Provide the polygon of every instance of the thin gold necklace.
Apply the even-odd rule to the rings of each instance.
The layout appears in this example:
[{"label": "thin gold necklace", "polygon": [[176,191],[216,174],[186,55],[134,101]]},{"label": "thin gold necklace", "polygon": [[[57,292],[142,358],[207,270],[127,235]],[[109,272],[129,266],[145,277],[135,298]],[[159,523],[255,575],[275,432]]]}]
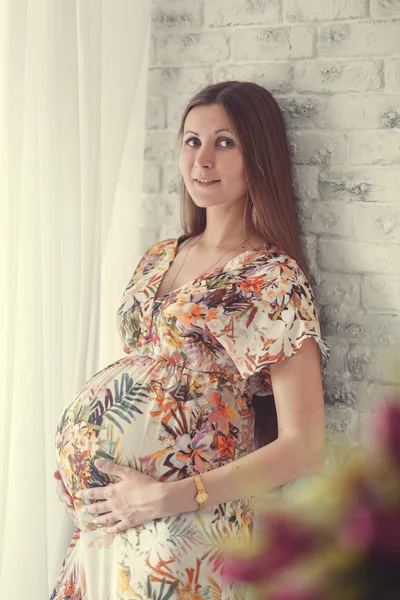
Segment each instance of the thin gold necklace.
[{"label": "thin gold necklace", "polygon": [[[182,264],[174,278],[169,288],[167,293],[170,292],[175,282],[185,263],[190,249],[194,247],[200,240],[204,234],[204,230],[199,239],[195,243],[188,247]],[[229,249],[225,252],[205,271],[198,276],[199,277],[205,273],[209,271],[228,253],[236,248],[238,244],[235,245],[235,246]],[[255,234],[255,230],[251,235],[241,241],[240,246],[246,242]]]}]

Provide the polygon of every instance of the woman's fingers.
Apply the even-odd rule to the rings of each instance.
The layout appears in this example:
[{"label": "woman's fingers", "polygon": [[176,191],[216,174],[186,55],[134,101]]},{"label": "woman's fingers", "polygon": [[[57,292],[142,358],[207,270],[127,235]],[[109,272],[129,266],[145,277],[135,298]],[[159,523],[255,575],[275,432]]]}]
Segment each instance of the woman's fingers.
[{"label": "woman's fingers", "polygon": [[76,518],[76,513],[75,509],[68,506],[65,506],[64,508],[66,513],[72,518]]},{"label": "woman's fingers", "polygon": [[63,483],[62,480],[58,480],[57,483],[57,493],[59,498],[61,502],[65,503],[71,506],[73,506],[73,501],[71,496],[68,492]]},{"label": "woman's fingers", "polygon": [[80,527],[79,522],[77,518],[76,511],[74,507],[73,500],[71,496],[67,491],[62,480],[59,470],[56,470],[53,475],[57,481],[57,492],[59,499],[64,505],[64,509],[68,516],[72,518],[76,527],[78,528]]},{"label": "woman's fingers", "polygon": [[72,506],[73,504],[72,498],[67,491],[64,485],[60,483],[57,486],[57,493],[59,498],[61,502],[67,503]]},{"label": "woman's fingers", "polygon": [[69,506],[73,507],[74,506],[73,503],[71,496],[70,496],[67,494],[61,494],[59,497],[61,501]]}]

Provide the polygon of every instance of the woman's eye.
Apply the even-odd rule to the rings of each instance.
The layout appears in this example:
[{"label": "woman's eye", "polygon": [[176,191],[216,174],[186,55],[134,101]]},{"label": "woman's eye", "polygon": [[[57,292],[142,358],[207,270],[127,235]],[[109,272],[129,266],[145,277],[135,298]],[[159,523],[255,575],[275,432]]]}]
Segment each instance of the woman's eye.
[{"label": "woman's eye", "polygon": [[231,142],[233,141],[225,138],[220,141],[222,142],[227,142],[233,145],[235,143]]},{"label": "woman's eye", "polygon": [[185,144],[187,145],[191,145],[190,142],[192,141],[196,141],[196,138],[191,138],[187,140],[186,140]]}]

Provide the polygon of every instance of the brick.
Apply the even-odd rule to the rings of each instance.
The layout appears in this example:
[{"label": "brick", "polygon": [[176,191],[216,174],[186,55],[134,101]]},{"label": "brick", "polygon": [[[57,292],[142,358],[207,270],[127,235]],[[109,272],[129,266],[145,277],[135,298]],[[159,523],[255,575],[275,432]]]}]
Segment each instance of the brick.
[{"label": "brick", "polygon": [[326,109],[329,119],[329,124],[332,129],[369,129],[380,128],[385,129],[396,128],[400,128],[400,95],[376,94],[378,95],[365,95],[360,103],[360,95],[336,95],[328,99]]},{"label": "brick", "polygon": [[383,16],[400,16],[400,0],[371,0],[371,14],[373,17],[378,16],[378,17]]},{"label": "brick", "polygon": [[[311,261],[307,258],[308,262],[308,273],[310,282],[313,288],[317,287],[316,286],[316,282],[318,279],[318,275],[320,272],[320,270],[317,264],[316,258]],[[316,293],[316,290],[314,290],[314,293]]]},{"label": "brick", "polygon": [[323,97],[313,96],[295,96],[291,97],[286,97],[276,98],[283,114],[285,122],[287,128],[291,129],[324,128],[329,128],[329,120],[326,109],[327,99]]},{"label": "brick", "polygon": [[308,58],[314,56],[316,51],[317,31],[313,25],[297,25],[290,28],[289,38],[290,58]]},{"label": "brick", "polygon": [[387,349],[389,348],[370,346],[372,347],[355,345],[349,350],[348,361],[349,370],[352,376],[357,379],[368,379],[374,381],[379,381],[383,383],[398,384],[397,377],[398,365],[400,362],[400,346]]},{"label": "brick", "polygon": [[154,228],[154,222],[153,227],[149,226],[138,226],[138,245],[140,253],[143,255],[146,250],[151,246],[157,243],[161,239],[159,233],[159,228]]},{"label": "brick", "polygon": [[163,130],[146,131],[144,155],[145,160],[149,161],[153,161],[157,164],[173,163],[176,159],[176,134],[177,133]]},{"label": "brick", "polygon": [[342,134],[333,134],[305,132],[297,132],[292,130],[288,132],[289,147],[295,164],[315,164],[325,165],[339,163],[344,163],[346,159],[346,151],[345,136]]},{"label": "brick", "polygon": [[317,284],[314,289],[317,305],[331,305],[341,307],[342,305],[356,307],[360,304],[360,296],[361,276],[352,274],[335,273],[323,272],[319,271],[316,277]]},{"label": "brick", "polygon": [[296,197],[303,199],[310,199],[314,200],[319,198],[319,175],[321,168],[317,165],[293,165],[292,176]]},{"label": "brick", "polygon": [[369,275],[364,277],[361,288],[363,306],[367,309],[386,310],[396,311],[400,314],[400,276],[388,275]]},{"label": "brick", "polygon": [[177,216],[172,223],[167,222],[160,225],[159,239],[164,239],[177,238],[182,233],[182,229],[179,223],[179,219]]},{"label": "brick", "polygon": [[359,414],[358,427],[358,438],[360,442],[361,447],[363,447],[370,451],[371,450],[371,446],[374,442],[376,436],[375,431],[377,424],[377,414],[370,412],[364,412]]},{"label": "brick", "polygon": [[382,21],[370,21],[364,22],[343,23],[321,26],[318,47],[320,55],[341,56],[383,56],[399,53],[400,24],[400,20]]},{"label": "brick", "polygon": [[163,190],[169,194],[180,195],[180,181],[181,177],[180,172],[178,165],[165,165],[163,168]]},{"label": "brick", "polygon": [[167,98],[167,127],[172,130],[176,131],[176,135],[177,134],[183,114],[185,108],[187,104],[188,98],[183,98],[180,96],[176,96],[172,95]]},{"label": "brick", "polygon": [[326,201],[337,200],[347,201],[352,200],[369,203],[378,202],[399,202],[400,198],[398,191],[400,188],[400,168],[382,167],[369,167],[364,169],[338,168],[321,170],[319,174],[319,191],[321,199]]},{"label": "brick", "polygon": [[316,259],[317,247],[317,236],[309,234],[303,235],[300,234],[300,239],[301,245],[307,259],[310,275],[312,276],[314,271],[318,271],[317,258]]},{"label": "brick", "polygon": [[400,164],[400,131],[390,130],[392,131],[367,131],[353,132],[349,134],[349,164],[360,164],[383,165]]},{"label": "brick", "polygon": [[379,241],[392,241],[396,242],[400,241],[400,206],[382,205],[378,207],[362,205],[358,205],[354,207],[354,219],[355,237]]},{"label": "brick", "polygon": [[378,413],[383,405],[387,404],[387,397],[400,393],[400,387],[395,385],[390,385],[377,382],[367,381],[348,380],[344,381],[339,378],[325,381],[330,389],[338,388],[338,396],[340,392],[341,381],[343,384],[343,393],[349,395],[349,401],[354,395],[356,399],[355,408],[360,411],[367,411],[371,413]]},{"label": "brick", "polygon": [[322,0],[283,0],[284,12],[285,19],[291,22],[314,21],[358,18],[367,16],[367,0],[333,0],[320,2]]},{"label": "brick", "polygon": [[324,396],[327,405],[338,408],[343,407],[347,407],[356,408],[359,402],[357,391],[355,390],[351,380],[340,377],[326,377],[324,382],[329,387],[325,391]]},{"label": "brick", "polygon": [[[326,336],[340,343],[349,342],[355,342],[361,344],[376,345],[382,347],[394,348],[399,345],[400,335],[400,315],[392,314],[375,314],[371,320],[371,314],[364,309],[358,307],[358,293],[353,302],[351,299],[347,304],[336,305],[338,306],[325,304],[320,307],[320,318],[321,326]],[[355,275],[355,279],[358,287],[360,284],[360,276]],[[322,284],[317,287],[321,288]]]},{"label": "brick", "polygon": [[400,58],[391,58],[385,59],[386,79],[385,86],[386,92],[400,92]]},{"label": "brick", "polygon": [[351,236],[353,232],[354,208],[353,204],[334,203],[332,204],[309,201],[299,202],[298,216],[302,229],[308,232],[317,234],[326,233],[330,235],[337,234],[345,236]]},{"label": "brick", "polygon": [[383,69],[383,61],[379,60],[353,60],[313,61],[306,60],[295,63],[294,79],[294,84],[297,91],[302,92],[316,92],[320,93],[331,92],[360,92],[377,90],[381,88],[383,83],[382,77]]},{"label": "brick", "polygon": [[284,62],[274,63],[263,62],[259,63],[241,64],[237,65],[229,64],[215,67],[214,76],[216,81],[238,80],[243,81],[251,81],[264,87],[272,93],[281,93],[290,92],[293,88],[293,64]]},{"label": "brick", "polygon": [[346,407],[339,407],[341,408],[327,406],[325,411],[326,419],[326,440],[331,443],[338,443],[352,442],[357,439],[358,429],[358,415],[354,409]]},{"label": "brick", "polygon": [[147,194],[143,196],[143,201],[139,212],[140,216],[139,219],[141,225],[150,226],[155,223],[163,223],[164,226],[173,224],[179,222],[179,200],[173,195],[161,194]]},{"label": "brick", "polygon": [[330,349],[330,355],[325,374],[328,376],[338,376],[342,377],[348,375],[347,364],[347,355],[349,351],[349,343],[343,341],[328,337],[326,332],[322,327],[322,336]]},{"label": "brick", "polygon": [[391,242],[384,243],[327,239],[321,238],[318,242],[318,263],[321,268],[330,271],[338,271],[348,273],[379,273],[383,271],[386,273],[398,274],[400,259],[400,244],[391,243]]},{"label": "brick", "polygon": [[173,95],[181,95],[189,100],[191,95],[199,91],[208,84],[212,84],[212,75],[211,66],[172,67],[150,68],[148,74],[148,96],[156,96],[162,94],[166,96]]},{"label": "brick", "polygon": [[248,0],[244,3],[243,0],[213,0],[212,2],[208,1],[205,5],[205,25],[209,27],[225,27],[245,25],[273,24],[281,20],[280,9],[280,0]]},{"label": "brick", "polygon": [[147,97],[146,112],[146,129],[165,129],[166,125],[166,99],[162,97]]},{"label": "brick", "polygon": [[377,94],[377,95],[365,95],[360,103],[360,95],[337,94],[331,97],[305,96],[283,97],[278,100],[285,118],[285,122],[288,128],[318,128],[338,130],[359,129],[383,129],[400,128],[400,95]]},{"label": "brick", "polygon": [[274,59],[283,60],[312,57],[314,52],[314,43],[316,32],[313,26],[296,26],[293,27],[238,29],[233,30],[232,36],[233,42],[233,56],[234,60],[246,61],[259,60],[269,60]]},{"label": "brick", "polygon": [[143,188],[144,192],[149,194],[153,193],[157,193],[161,191],[161,168],[157,165],[152,162],[145,162],[143,170]]},{"label": "brick", "polygon": [[185,0],[184,2],[177,0],[164,0],[160,3],[153,5],[152,16],[152,25],[155,30],[166,29],[178,29],[199,27],[203,24],[202,19],[202,3],[198,0]]},{"label": "brick", "polygon": [[211,63],[228,59],[230,54],[230,35],[224,32],[207,32],[205,33],[198,33],[176,34],[172,36],[169,34],[159,36],[157,43],[158,45],[157,56],[159,64]]}]

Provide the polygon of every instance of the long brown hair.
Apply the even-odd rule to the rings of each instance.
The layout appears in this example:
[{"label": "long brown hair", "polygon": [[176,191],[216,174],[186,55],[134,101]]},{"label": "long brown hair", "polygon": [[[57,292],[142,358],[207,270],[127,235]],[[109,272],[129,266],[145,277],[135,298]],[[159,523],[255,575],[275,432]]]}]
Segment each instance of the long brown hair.
[{"label": "long brown hair", "polygon": [[[269,243],[276,246],[294,260],[308,277],[306,260],[299,238],[299,225],[295,209],[295,196],[293,187],[291,162],[283,117],[277,102],[265,88],[252,82],[227,81],[209,85],[193,96],[184,110],[178,134],[178,144],[182,144],[185,122],[191,109],[198,106],[218,104],[224,108],[235,129],[241,144],[249,195],[248,209],[255,229]],[[206,209],[195,205],[181,176],[181,224],[186,237],[198,236],[206,228]]]}]

